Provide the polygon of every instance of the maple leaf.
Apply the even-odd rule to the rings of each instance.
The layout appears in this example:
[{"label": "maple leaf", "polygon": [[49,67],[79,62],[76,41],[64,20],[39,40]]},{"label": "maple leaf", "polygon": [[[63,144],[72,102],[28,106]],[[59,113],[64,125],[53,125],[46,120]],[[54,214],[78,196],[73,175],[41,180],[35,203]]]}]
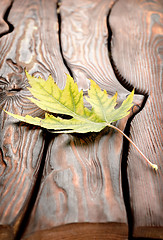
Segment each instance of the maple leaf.
[{"label": "maple leaf", "polygon": [[[62,91],[56,84],[51,76],[48,77],[47,81],[41,78],[37,78],[30,75],[27,71],[26,73],[29,83],[31,87],[27,89],[29,89],[32,94],[34,98],[29,98],[32,102],[45,111],[45,118],[43,119],[36,117],[35,118],[27,115],[25,117],[7,112],[10,115],[17,119],[25,122],[31,124],[37,125],[48,129],[55,130],[55,133],[77,133],[98,132],[107,126],[113,128],[118,131],[126,137],[133,145],[151,166],[156,170],[158,168],[156,164],[152,164],[144,155],[132,141],[132,140],[119,129],[111,123],[123,118],[129,114],[130,110],[133,104],[134,89],[123,102],[119,108],[114,108],[117,104],[117,92],[113,97],[109,98],[106,89],[102,91],[98,85],[92,80],[90,80],[90,88],[88,91],[88,97],[85,97],[86,101],[91,104],[92,107],[91,110],[84,106],[83,91],[79,91],[78,87],[71,76],[67,75],[67,79],[66,84],[64,89]],[[68,119],[64,119],[58,116],[56,117],[50,113],[69,115],[72,118]]]},{"label": "maple leaf", "polygon": [[[132,101],[133,101],[134,89],[131,93],[118,109],[114,109],[117,104],[117,92],[112,98],[108,98],[106,90],[102,91],[98,85],[92,80],[91,81],[90,90],[88,90],[88,96],[90,96],[85,99],[92,105],[92,109],[90,110],[84,106],[83,95],[83,90],[79,91],[78,88],[77,83],[74,82],[73,78],[67,75],[66,87],[62,90],[56,84],[51,76],[48,77],[47,81],[39,77],[40,78],[33,77],[26,72],[27,77],[29,82],[31,86],[29,89],[32,94],[34,98],[28,98],[40,108],[46,111],[44,119],[36,117],[34,118],[28,115],[25,116],[25,117],[14,114],[8,113],[15,118],[22,121],[49,129],[53,129],[58,133],[70,133],[74,132],[78,133],[97,132],[101,131],[105,127],[111,123],[120,119],[128,115],[131,108],[133,104]],[[48,113],[63,114],[68,115],[72,117],[71,119],[64,119],[60,117],[56,117]]]}]

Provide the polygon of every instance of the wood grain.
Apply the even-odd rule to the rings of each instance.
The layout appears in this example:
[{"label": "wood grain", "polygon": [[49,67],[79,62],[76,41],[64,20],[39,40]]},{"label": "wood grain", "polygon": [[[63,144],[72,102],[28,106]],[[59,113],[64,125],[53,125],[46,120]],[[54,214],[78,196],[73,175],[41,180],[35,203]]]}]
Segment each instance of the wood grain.
[{"label": "wood grain", "polygon": [[[35,231],[40,236],[40,230],[52,229],[56,227],[74,223],[114,223],[115,229],[114,227],[111,231],[114,236],[118,233],[121,239],[125,239],[128,233],[126,214],[122,193],[121,182],[121,157],[123,138],[120,134],[106,128],[104,131],[98,134],[72,135],[63,134],[55,137],[55,138],[50,145],[47,154],[44,176],[35,206],[31,216],[30,222],[27,229],[27,235],[31,240],[35,235],[30,234]],[[128,118],[119,122],[119,127],[123,129]],[[81,240],[85,237],[90,237],[89,232],[81,232]],[[109,232],[105,235],[106,239],[110,239]],[[71,237],[71,229],[68,230],[68,236]],[[57,235],[57,239],[62,239],[60,235]],[[59,231],[64,232],[64,227]],[[100,239],[97,234],[96,238]]]},{"label": "wood grain", "polygon": [[[0,104],[1,108],[0,121],[0,192],[0,238],[7,240],[13,239],[25,224],[26,230],[19,235],[19,239],[84,239],[127,239],[129,223],[130,234],[133,226],[133,236],[140,237],[162,238],[162,207],[163,193],[161,188],[162,178],[162,141],[161,122],[162,116],[158,109],[161,109],[162,103],[158,95],[161,96],[162,64],[162,25],[161,1],[145,1],[80,0],[63,0],[62,2],[42,0],[21,0],[7,1],[1,0],[0,5]],[[83,89],[86,96],[90,78],[97,82],[101,88],[105,88],[111,97],[118,90],[118,105],[124,100],[129,93],[122,79],[117,79],[110,61],[110,53],[120,74],[125,78],[127,82],[138,89],[139,95],[135,95],[134,102],[135,107],[131,111],[130,117],[137,112],[143,101],[145,92],[148,97],[143,110],[131,121],[131,135],[136,144],[140,147],[145,154],[155,160],[159,167],[158,173],[154,173],[134,149],[130,147],[128,162],[128,175],[130,191],[131,214],[133,214],[133,222],[128,222],[123,197],[121,166],[123,147],[123,136],[111,129],[104,129],[101,133],[81,134],[74,134],[44,135],[40,128],[19,123],[2,111],[2,108],[15,113],[43,117],[44,113],[27,99],[30,94],[27,88],[28,84],[24,71],[25,67],[32,74],[46,79],[50,73],[59,86],[63,88],[69,68],[79,87]],[[38,191],[37,198],[28,223],[27,211],[33,192],[37,187],[36,183],[40,169],[40,163],[45,160],[44,170]],[[115,123],[121,130],[125,129],[129,116]],[[112,52],[108,48],[108,42],[111,38],[108,23],[112,30]],[[43,148],[49,142],[48,149]]]},{"label": "wood grain", "polygon": [[[99,134],[71,135],[64,134],[55,136],[50,145],[47,154],[44,177],[41,186],[35,206],[26,232],[24,238],[32,239],[43,233],[44,238],[46,233],[51,236],[54,226],[57,232],[57,227],[75,223],[86,223],[108,223],[115,226],[120,226],[111,230],[112,234],[116,236],[118,230],[119,237],[123,239],[128,235],[126,212],[123,200],[121,181],[121,159],[123,140],[122,135],[108,129]],[[108,12],[113,3],[106,1],[76,1],[73,5],[71,1],[63,1],[59,9],[61,16],[61,38],[63,55],[74,76],[80,88],[88,89],[88,78],[90,77],[111,94],[118,90],[119,96],[119,103],[124,99],[129,92],[119,83],[115,76],[110,64],[106,42],[108,35],[106,23]],[[124,131],[128,117],[118,122],[118,126]],[[135,104],[141,105],[142,101],[142,96],[135,96]],[[90,237],[89,233],[83,232],[81,235],[81,239]],[[111,239],[110,233],[106,233],[105,239]],[[99,17],[95,20],[94,16],[99,12]],[[67,238],[70,238],[71,229],[68,233]],[[57,239],[62,239],[60,235],[56,235]],[[88,31],[87,26],[91,26]],[[64,226],[60,232],[64,231]],[[49,228],[49,231],[43,232]],[[97,234],[97,239],[100,239]]]},{"label": "wood grain", "polygon": [[[88,239],[93,240],[109,240],[117,240],[126,239],[126,229],[125,227],[123,232],[122,227],[120,223],[118,227],[117,224],[111,223],[113,224],[99,223],[82,223],[74,224],[76,223],[73,224],[69,224],[62,226],[53,228],[49,231],[50,230],[45,230],[33,233],[32,235],[28,237],[27,235],[26,240],[36,240],[40,239],[41,240],[56,239],[63,240],[61,239],[68,240],[84,240]],[[119,234],[119,226],[121,229],[121,234]],[[115,231],[112,230],[115,229]]]},{"label": "wood grain", "polygon": [[[43,153],[44,143],[42,132],[39,128],[30,127],[22,124],[17,124],[17,121],[8,116],[2,109],[2,107],[10,112],[22,114],[30,113],[32,115],[38,114],[38,109],[25,98],[30,95],[25,88],[24,74],[13,72],[11,68],[11,74],[0,79],[0,108],[1,106],[0,115],[0,222],[1,226],[6,226],[6,228],[0,227],[0,237],[4,239],[9,239],[4,237],[4,234],[15,235],[19,227],[20,222],[28,205],[30,197],[38,172]],[[14,70],[15,65],[10,60],[10,64]],[[22,68],[16,66],[19,70]],[[9,63],[9,60],[5,61]]]},{"label": "wood grain", "polygon": [[[62,19],[61,26],[61,39],[63,55],[68,65],[71,69],[74,78],[77,82],[80,88],[87,90],[89,87],[89,83],[88,79],[90,78],[97,82],[101,88],[106,89],[112,96],[118,90],[119,95],[124,94],[130,93],[118,82],[116,78],[109,59],[108,44],[108,39],[109,35],[107,25],[107,17],[110,10],[114,2],[114,1],[103,0],[91,1],[84,1],[79,0],[74,2],[73,0],[69,0],[67,1],[63,1],[60,7],[61,19]],[[124,95],[122,97],[124,100]]]},{"label": "wood grain", "polygon": [[131,124],[131,136],[133,140],[142,150],[149,159],[158,165],[159,169],[156,174],[135,151],[131,146],[128,161],[128,174],[130,191],[131,213],[133,216],[133,236],[138,237],[158,238],[163,239],[163,190],[162,186],[163,176],[163,150],[162,111],[162,94],[163,64],[162,60],[163,56],[162,48],[163,44],[163,6],[162,1],[120,1],[113,7],[109,21],[113,33],[112,42],[112,56],[117,69],[124,79],[139,90],[144,92],[148,95],[147,100],[143,109],[134,119]]},{"label": "wood grain", "polygon": [[[51,73],[54,79],[62,79],[61,84],[64,84],[65,74],[67,70],[64,66],[61,56],[57,32],[58,32],[57,24],[56,9],[55,10],[56,1],[49,1],[49,10],[44,12],[46,1],[23,1],[15,0],[10,10],[9,14],[4,21],[5,27],[10,23],[14,26],[14,31],[9,32],[6,27],[2,29],[1,32],[0,45],[0,104],[1,108],[0,121],[1,132],[0,137],[0,171],[1,175],[0,180],[0,238],[7,239],[12,239],[20,230],[21,222],[23,218],[30,201],[44,152],[44,144],[45,140],[42,131],[36,127],[27,126],[23,124],[17,124],[17,121],[7,115],[2,109],[3,108],[11,112],[24,115],[28,114],[34,116],[44,116],[43,111],[41,111],[26,98],[31,96],[27,89],[28,83],[24,71],[25,68],[32,74],[46,78]],[[9,1],[0,1],[1,20],[9,4]],[[49,37],[54,44],[49,45]],[[48,37],[46,32],[49,32]]]}]

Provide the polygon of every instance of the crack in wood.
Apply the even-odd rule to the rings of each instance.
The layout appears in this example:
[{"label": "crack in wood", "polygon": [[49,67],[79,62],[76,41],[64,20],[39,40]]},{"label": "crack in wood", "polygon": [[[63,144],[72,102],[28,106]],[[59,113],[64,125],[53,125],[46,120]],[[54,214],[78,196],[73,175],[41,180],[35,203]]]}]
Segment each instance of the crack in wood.
[{"label": "crack in wood", "polygon": [[148,93],[137,88],[133,85],[122,75],[117,67],[112,55],[112,45],[114,41],[113,36],[112,30],[109,23],[109,18],[113,8],[117,2],[117,0],[112,6],[112,7],[109,11],[107,18],[107,23],[108,33],[108,54],[109,52],[108,56],[113,69],[115,75],[117,79],[121,84],[121,85],[129,91],[132,91],[134,87],[135,89],[135,94],[137,94],[144,95],[145,99],[145,103],[148,97]]},{"label": "crack in wood", "polygon": [[42,178],[45,164],[45,161],[47,153],[48,148],[50,143],[52,139],[52,135],[50,132],[46,131],[44,131],[43,134],[43,138],[45,139],[45,143],[43,151],[43,155],[42,157],[40,166],[39,166],[37,178],[32,190],[31,197],[29,200],[27,208],[21,220],[21,222],[14,238],[14,240],[21,240],[24,232],[26,229],[28,225],[29,220],[34,206],[39,192]]},{"label": "crack in wood", "polygon": [[14,30],[14,26],[12,25],[13,24],[8,21],[8,17],[10,13],[10,11],[12,7],[14,0],[12,0],[5,13],[4,14],[3,20],[6,22],[9,28],[8,30],[0,34],[0,38],[4,36],[5,35],[9,34],[10,33]]},{"label": "crack in wood", "polygon": [[56,4],[56,8],[58,23],[58,33],[59,43],[60,51],[62,58],[63,62],[65,65],[65,66],[67,69],[71,77],[73,77],[73,74],[71,69],[67,63],[66,59],[64,57],[62,47],[61,38],[62,24],[62,20],[60,12],[60,7],[62,3],[62,0],[58,0]]},{"label": "crack in wood", "polygon": [[[129,229],[129,239],[133,238],[132,237],[133,229],[133,218],[131,209],[130,198],[130,194],[128,178],[127,171],[128,156],[129,148],[129,142],[125,137],[123,141],[122,156],[121,164],[122,184],[122,188],[124,201],[126,209]],[[117,2],[116,0],[112,6],[112,7],[109,11],[107,16],[107,20],[108,38],[108,57],[109,57],[112,68],[117,79],[122,85],[125,88],[129,91],[132,91],[134,87],[131,83],[124,78],[116,66],[112,55],[112,51],[113,35],[112,30],[109,23],[109,18],[113,8]],[[141,106],[138,106],[138,108],[136,112],[128,119],[126,126],[124,130],[124,132],[128,137],[130,134],[130,129],[131,123],[135,116],[137,114],[143,109],[146,103],[148,98],[148,94],[145,91],[143,92],[136,88],[135,89],[135,93],[137,94],[144,95],[144,99]]]}]

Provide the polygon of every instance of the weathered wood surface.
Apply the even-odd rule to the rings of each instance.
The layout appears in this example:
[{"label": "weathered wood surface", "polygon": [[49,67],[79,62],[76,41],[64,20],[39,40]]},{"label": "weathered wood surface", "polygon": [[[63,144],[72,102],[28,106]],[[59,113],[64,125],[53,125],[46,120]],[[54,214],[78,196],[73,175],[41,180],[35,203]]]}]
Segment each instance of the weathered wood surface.
[{"label": "weathered wood surface", "polygon": [[162,83],[163,77],[163,1],[152,1],[147,3],[146,1],[123,0],[118,2],[113,8],[109,20],[110,26],[113,32],[112,47],[112,57],[119,72],[127,82],[136,87],[140,91],[146,93],[146,101],[142,111],[135,117],[131,123],[131,136],[133,140],[143,151],[146,156],[159,165],[159,170],[157,174],[153,173],[144,162],[140,155],[131,147],[129,151],[128,164],[128,174],[130,194],[131,213],[133,217],[133,235],[136,237],[163,237],[163,188],[162,184],[163,180],[163,133],[162,128],[163,98],[163,87]]},{"label": "weathered wood surface", "polygon": [[[16,122],[2,111],[2,107],[11,112],[22,114],[30,113],[34,116],[43,114],[42,112],[35,107],[26,97],[31,95],[26,89],[27,83],[25,76],[23,67],[25,67],[20,60],[21,55],[19,55],[19,48],[23,47],[21,44],[20,34],[24,35],[17,28],[13,19],[12,24],[15,24],[15,30],[10,34],[10,24],[4,23],[0,29],[1,38],[0,45],[0,65],[1,69],[0,76],[0,107],[1,105],[0,124],[1,129],[0,134],[0,159],[1,163],[0,168],[0,219],[1,224],[0,233],[0,239],[13,239],[16,233],[19,229],[24,216],[27,210],[35,184],[38,175],[39,169],[44,152],[44,145],[45,141],[41,129],[21,124],[16,124]],[[3,16],[11,7],[11,2],[7,1],[2,1],[1,16],[1,21],[3,24]],[[19,15],[17,11],[13,14],[18,25],[22,18],[21,15],[19,22],[15,17]],[[20,35],[18,36],[18,31]]]},{"label": "weathered wood surface", "polygon": [[[15,113],[28,114],[35,116],[43,116],[43,112],[25,98],[31,94],[26,88],[28,84],[24,72],[24,67],[32,74],[46,78],[50,73],[61,88],[65,85],[65,74],[70,71],[80,88],[87,90],[89,85],[89,77],[95,81],[111,95],[118,91],[119,96],[118,103],[124,100],[130,89],[123,79],[137,88],[141,95],[136,95],[134,100],[135,106],[130,116],[139,109],[137,105],[141,106],[143,99],[148,97],[141,112],[131,120],[131,136],[140,148],[155,162],[159,165],[159,172],[155,173],[130,146],[127,171],[126,175],[127,150],[123,142],[123,137],[118,133],[109,129],[105,129],[100,133],[86,134],[82,135],[76,134],[69,135],[65,134],[55,135],[49,134],[39,128],[18,123],[1,111],[0,160],[1,174],[0,183],[1,187],[0,204],[0,238],[5,239],[68,239],[126,239],[129,231],[129,236],[159,238],[163,238],[162,206],[163,194],[161,187],[162,178],[162,155],[161,108],[161,86],[162,74],[161,49],[162,43],[161,2],[140,1],[78,0],[67,0],[60,2],[55,1],[26,0],[2,1],[0,4],[0,105],[4,108]],[[116,123],[124,131],[128,117]],[[110,52],[110,39],[113,46]],[[115,70],[114,63],[119,71]],[[129,181],[129,190],[126,182]],[[111,35],[110,27],[112,31],[112,40]],[[27,230],[21,228],[25,226]]]},{"label": "weathered wood surface", "polygon": [[[23,68],[27,68],[32,74],[40,75],[46,79],[50,72],[56,80],[60,77],[64,80],[66,69],[64,66],[60,52],[57,30],[57,18],[52,19],[52,16],[56,17],[55,13],[55,2],[51,2],[52,6],[49,5],[49,11],[44,13],[46,1],[41,3],[40,1],[14,1],[11,8],[10,2],[0,2],[3,7],[1,11],[1,20],[3,16],[10,8],[10,13],[7,21],[14,27],[12,32],[4,31],[4,27],[2,28],[0,46],[0,92],[1,114],[1,132],[0,136],[1,162],[1,177],[0,181],[1,185],[0,206],[0,223],[1,221],[0,236],[1,239],[8,239],[11,235],[11,239],[16,235],[20,228],[23,217],[26,217],[28,204],[33,194],[35,184],[37,177],[40,164],[43,160],[44,148],[44,142],[48,140],[43,136],[43,132],[38,128],[14,124],[18,122],[12,119],[2,111],[2,107],[7,110],[15,113],[24,114],[30,114],[34,116],[42,115],[43,112],[37,109],[26,97],[30,96],[27,86],[27,83]],[[54,44],[49,46],[49,37]],[[53,62],[55,62],[55,69],[53,63]],[[50,20],[52,23],[50,27]],[[3,35],[4,32],[8,33]]]}]

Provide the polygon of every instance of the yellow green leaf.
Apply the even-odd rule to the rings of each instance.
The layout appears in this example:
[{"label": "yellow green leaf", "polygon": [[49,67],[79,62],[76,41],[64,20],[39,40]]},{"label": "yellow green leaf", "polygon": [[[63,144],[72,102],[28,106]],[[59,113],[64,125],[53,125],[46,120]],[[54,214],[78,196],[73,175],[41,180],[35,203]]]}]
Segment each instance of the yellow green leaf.
[{"label": "yellow green leaf", "polygon": [[[36,104],[41,109],[45,110],[45,118],[43,119],[37,117],[33,118],[32,116],[26,115],[25,117],[7,112],[10,115],[19,120],[27,123],[37,125],[49,129],[53,130],[58,133],[71,133],[75,132],[80,133],[94,132],[98,132],[107,126],[112,128],[120,132],[123,136],[127,138],[130,142],[150,165],[156,170],[159,169],[157,165],[150,162],[140,150],[128,136],[115,126],[110,124],[128,115],[133,103],[134,89],[131,93],[123,102],[119,108],[116,107],[117,103],[117,93],[111,98],[108,97],[106,90],[102,91],[98,85],[93,81],[91,80],[90,88],[88,91],[88,97],[85,98],[92,106],[91,110],[90,110],[84,106],[83,95],[83,91],[79,91],[77,84],[73,80],[68,74],[65,88],[61,90],[50,75],[46,82],[43,78],[37,78],[30,75],[26,71],[26,75],[31,86],[29,89],[32,94],[34,98],[29,98],[32,102]],[[56,117],[48,112],[57,114],[68,115],[72,118],[69,119],[65,119],[58,116]]]},{"label": "yellow green leaf", "polygon": [[[130,94],[120,107],[115,109],[117,102],[117,93],[111,98],[109,98],[107,92],[104,90],[103,92],[100,88],[95,82],[91,80],[90,88],[88,91],[88,97],[85,98],[91,105],[93,109],[90,110],[84,106],[83,95],[83,91],[79,91],[77,84],[74,82],[73,78],[67,75],[67,79],[65,89],[61,90],[50,75],[46,82],[43,78],[37,78],[30,75],[26,72],[29,83],[31,87],[29,89],[32,94],[34,98],[29,99],[34,103],[40,108],[46,111],[44,120],[38,117],[34,118],[28,115],[25,117],[9,113],[12,116],[21,121],[40,126],[44,128],[51,129],[57,132],[76,132],[80,133],[93,132],[98,132],[111,123],[120,119],[124,117],[129,114],[129,111],[132,106],[134,91]],[[69,119],[64,119],[60,117],[56,117],[49,113],[51,113],[68,115],[72,117]]]},{"label": "yellow green leaf", "polygon": [[43,110],[54,113],[63,114],[69,115],[73,117],[77,117],[78,115],[85,116],[89,115],[90,113],[89,109],[85,108],[83,102],[83,91],[79,92],[77,84],[78,83],[74,83],[73,78],[68,75],[67,74],[67,79],[65,88],[62,91],[56,84],[51,76],[48,77],[47,81],[46,81],[41,78],[37,78],[30,76],[27,72],[27,77],[29,82],[31,86],[29,89],[32,94],[35,98],[29,98],[30,100]]}]

